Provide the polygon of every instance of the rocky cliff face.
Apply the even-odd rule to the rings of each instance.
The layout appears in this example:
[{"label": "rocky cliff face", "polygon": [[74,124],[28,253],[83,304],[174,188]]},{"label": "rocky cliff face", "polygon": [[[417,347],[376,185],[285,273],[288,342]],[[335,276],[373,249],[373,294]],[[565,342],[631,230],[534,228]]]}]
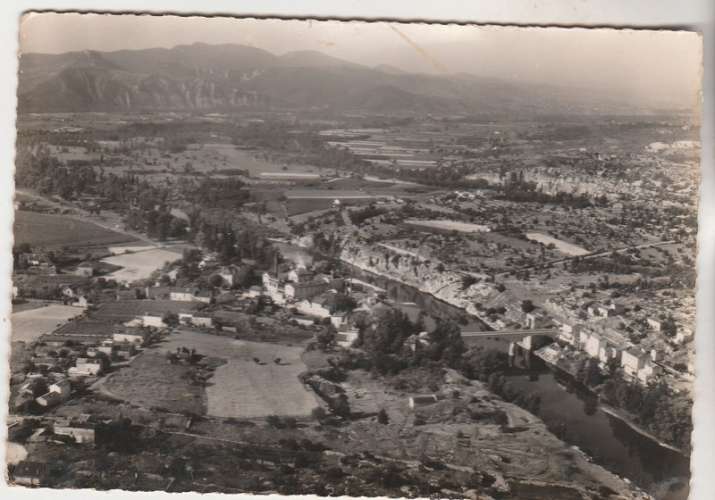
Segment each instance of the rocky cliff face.
[{"label": "rocky cliff face", "polygon": [[344,247],[340,257],[344,261],[366,271],[376,273],[394,280],[416,288],[450,304],[463,309],[470,314],[477,316],[482,316],[476,307],[476,303],[486,303],[499,293],[492,283],[483,282],[486,275],[479,276],[472,274],[481,280],[466,289],[462,288],[462,281],[465,274],[449,270],[441,270],[438,262],[426,261],[416,257],[400,254],[383,247],[369,246],[351,243]]}]

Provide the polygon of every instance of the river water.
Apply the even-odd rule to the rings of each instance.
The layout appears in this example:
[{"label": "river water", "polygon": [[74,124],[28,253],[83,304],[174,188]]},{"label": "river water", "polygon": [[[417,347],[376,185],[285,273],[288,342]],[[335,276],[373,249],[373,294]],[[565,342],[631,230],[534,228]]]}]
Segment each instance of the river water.
[{"label": "river water", "polygon": [[[630,480],[659,499],[668,500],[686,500],[688,496],[689,458],[662,446],[638,432],[622,421],[607,414],[597,407],[591,395],[568,389],[568,381],[547,368],[541,360],[535,359],[528,371],[518,370],[507,376],[513,386],[525,392],[537,394],[541,397],[540,418],[564,441],[585,451],[597,463],[617,474]],[[424,318],[427,328],[433,325],[436,318],[457,320],[464,331],[489,331],[488,327],[477,318],[468,315],[462,310],[414,288],[384,277],[376,275],[347,265],[356,278],[372,283],[384,289],[390,302],[404,311],[414,320],[422,311],[428,316]],[[492,337],[473,337],[468,340],[468,346],[475,345],[507,351],[509,340]]]}]

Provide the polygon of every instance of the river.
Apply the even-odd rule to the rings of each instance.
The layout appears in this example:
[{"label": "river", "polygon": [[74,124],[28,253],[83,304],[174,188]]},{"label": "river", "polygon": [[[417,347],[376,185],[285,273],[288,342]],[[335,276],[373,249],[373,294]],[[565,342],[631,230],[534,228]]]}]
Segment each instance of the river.
[{"label": "river", "polygon": [[[622,421],[605,413],[596,406],[593,396],[567,389],[568,382],[547,368],[542,361],[534,357],[529,371],[517,370],[507,377],[515,387],[529,393],[538,394],[541,398],[540,418],[564,441],[585,451],[596,463],[621,476],[627,478],[659,499],[666,500],[686,500],[688,496],[689,464],[688,458],[659,444],[638,432]],[[390,302],[404,311],[414,320],[422,311],[428,316],[424,318],[427,328],[434,324],[434,318],[452,319],[460,323],[463,330],[478,331],[489,331],[489,326],[462,310],[421,291],[390,279],[367,272],[351,266],[347,266],[356,278],[375,284],[384,289]],[[471,337],[467,344],[508,351],[509,340],[492,337]]]}]

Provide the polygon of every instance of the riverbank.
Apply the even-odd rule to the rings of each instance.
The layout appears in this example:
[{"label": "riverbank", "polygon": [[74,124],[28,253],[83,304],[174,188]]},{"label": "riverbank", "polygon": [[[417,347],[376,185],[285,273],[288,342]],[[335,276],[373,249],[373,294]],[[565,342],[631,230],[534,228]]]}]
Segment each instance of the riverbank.
[{"label": "riverbank", "polygon": [[[686,458],[690,456],[688,452],[665,442],[649,431],[634,422],[632,416],[623,410],[604,403],[600,398],[600,394],[592,388],[579,384],[581,390],[585,391],[597,399],[597,407],[610,416],[617,419],[639,434],[647,438],[662,447],[677,453]],[[555,370],[570,379],[574,379],[574,374],[540,356],[537,355],[550,369]]]},{"label": "riverbank", "polygon": [[681,455],[685,458],[689,458],[690,454],[683,450],[674,446],[664,442],[656,436],[633,422],[632,419],[622,413],[622,411],[599,401],[598,408],[601,409],[606,414],[619,420],[633,430],[641,435],[650,439],[662,447],[677,453]]},{"label": "riverbank", "polygon": [[[489,325],[485,320],[465,306],[459,300],[450,300],[451,295],[439,296],[434,293],[424,286],[418,286],[403,279],[396,277],[392,274],[385,273],[365,265],[355,259],[348,259],[341,257],[341,261],[353,267],[358,269],[362,272],[383,279],[399,283],[404,286],[412,288],[452,307],[458,308],[466,314],[475,318],[486,325]],[[663,447],[675,452],[687,458],[688,454],[682,450],[666,443],[657,438],[657,437],[632,421],[632,419],[615,408],[604,404],[599,401],[598,406],[606,413],[620,420],[634,431]],[[557,366],[549,364],[551,366],[562,371],[566,374],[570,375],[561,368]]]}]

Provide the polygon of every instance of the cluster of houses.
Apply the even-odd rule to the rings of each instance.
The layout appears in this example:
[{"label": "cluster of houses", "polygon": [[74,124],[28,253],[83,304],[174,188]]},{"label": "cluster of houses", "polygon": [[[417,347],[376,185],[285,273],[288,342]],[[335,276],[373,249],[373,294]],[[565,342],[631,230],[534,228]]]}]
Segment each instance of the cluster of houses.
[{"label": "cluster of houses", "polygon": [[338,299],[340,295],[352,297],[362,308],[366,308],[377,303],[376,294],[357,285],[353,281],[314,271],[303,267],[297,267],[281,272],[276,269],[272,272],[266,271],[262,276],[263,289],[262,293],[267,296],[276,304],[292,310],[305,317],[330,321],[337,331],[337,342],[339,346],[348,347],[357,339],[358,330],[350,321],[350,313],[339,306]]},{"label": "cluster of houses", "polygon": [[[32,347],[29,369],[14,401],[14,405],[17,409],[33,402],[41,409],[48,409],[62,404],[71,397],[73,381],[85,380],[99,377],[114,363],[121,363],[127,361],[134,356],[139,348],[150,342],[153,333],[150,329],[133,327],[122,325],[110,325],[106,322],[86,319],[81,319],[66,323],[52,333],[41,337],[39,342]],[[47,392],[38,396],[34,396],[38,384],[42,387],[47,386]]]},{"label": "cluster of houses", "polygon": [[[532,328],[536,325],[540,326],[547,322],[554,328],[558,341],[599,361],[602,368],[611,363],[617,363],[622,369],[625,376],[644,385],[648,384],[656,377],[672,370],[663,363],[665,354],[672,349],[667,342],[645,342],[641,344],[634,344],[623,331],[625,309],[623,305],[611,302],[588,304],[585,308],[586,315],[575,313],[576,309],[557,299],[550,299],[544,303],[544,311],[527,322],[527,327]],[[659,332],[662,327],[662,320],[648,317],[642,321],[652,332]],[[683,339],[673,338],[672,343],[680,343]]]},{"label": "cluster of houses", "polygon": [[47,254],[40,252],[27,252],[18,254],[15,263],[17,269],[21,269],[26,273],[30,274],[51,275],[57,274],[57,268]]}]

